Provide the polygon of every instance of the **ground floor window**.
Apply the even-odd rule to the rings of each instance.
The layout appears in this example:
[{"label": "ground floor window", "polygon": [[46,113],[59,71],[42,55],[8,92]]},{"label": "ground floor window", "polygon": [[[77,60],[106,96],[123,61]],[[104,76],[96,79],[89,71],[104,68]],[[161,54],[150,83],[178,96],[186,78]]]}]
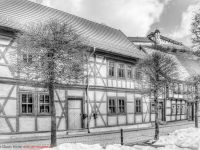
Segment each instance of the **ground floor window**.
[{"label": "ground floor window", "polygon": [[108,113],[111,114],[115,114],[116,112],[116,101],[115,103],[116,100],[112,98],[110,98],[108,104],[108,110],[109,108]]},{"label": "ground floor window", "polygon": [[22,93],[21,96],[21,113],[24,114],[33,114],[34,111],[33,110],[34,106],[33,108],[34,104],[33,99],[33,94],[31,93]]},{"label": "ground floor window", "polygon": [[49,94],[39,94],[39,112],[42,113],[50,113],[50,107]]},{"label": "ground floor window", "polygon": [[108,114],[122,114],[126,113],[126,103],[125,98],[117,98],[119,99],[115,98],[109,98],[108,105]]},{"label": "ground floor window", "polygon": [[142,113],[142,100],[140,99],[136,99],[135,102],[135,109],[136,111],[134,112],[138,113]]},{"label": "ground floor window", "polygon": [[[49,94],[47,93],[42,93],[44,94],[39,93],[25,92],[21,93],[20,94],[20,114],[26,115],[24,114],[27,114],[28,115],[36,113],[41,114],[49,114],[50,112],[50,103]],[[36,101],[37,99],[38,101],[38,102]]]},{"label": "ground floor window", "polygon": [[118,99],[119,114],[120,113],[125,113],[125,100],[120,98],[121,99]]}]

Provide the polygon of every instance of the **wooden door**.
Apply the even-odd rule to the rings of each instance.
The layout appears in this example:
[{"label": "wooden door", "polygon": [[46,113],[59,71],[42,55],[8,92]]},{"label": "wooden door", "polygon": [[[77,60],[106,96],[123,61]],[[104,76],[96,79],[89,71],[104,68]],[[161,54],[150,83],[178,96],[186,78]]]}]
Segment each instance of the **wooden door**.
[{"label": "wooden door", "polygon": [[82,104],[81,102],[83,101],[79,100],[70,100],[69,98],[68,103],[68,127],[69,131],[71,129],[81,129],[82,127]]},{"label": "wooden door", "polygon": [[193,121],[194,120],[194,116],[193,113],[194,112],[193,108],[194,110],[193,103],[188,103],[188,119],[189,121]]}]

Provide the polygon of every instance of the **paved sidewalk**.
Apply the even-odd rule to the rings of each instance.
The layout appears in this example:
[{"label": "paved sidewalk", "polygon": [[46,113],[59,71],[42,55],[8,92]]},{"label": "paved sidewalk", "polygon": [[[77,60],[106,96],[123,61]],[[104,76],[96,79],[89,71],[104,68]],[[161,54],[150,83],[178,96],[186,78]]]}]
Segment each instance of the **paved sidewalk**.
[{"label": "paved sidewalk", "polygon": [[[113,131],[111,132],[103,132],[86,134],[74,135],[59,136],[57,140],[58,144],[67,143],[77,143],[94,144],[99,143],[102,145],[101,146],[105,147],[110,144],[120,144],[120,131]],[[50,142],[49,137],[40,137],[36,139],[36,138],[33,137],[31,138],[12,139],[8,141],[0,140],[0,147],[5,146],[3,147],[8,147],[7,150],[12,148],[13,149],[21,149],[19,148],[13,148],[13,146],[17,147],[28,146],[48,146]],[[124,130],[124,141],[125,145],[129,145],[135,143],[141,142],[142,141],[146,141],[153,138],[154,134],[154,127],[150,127],[152,128],[134,129]],[[165,125],[160,125],[160,135],[166,135],[176,130],[181,129],[192,127],[194,127],[194,122],[182,121],[180,122],[171,122]],[[4,148],[0,148],[0,150],[5,149]]]}]

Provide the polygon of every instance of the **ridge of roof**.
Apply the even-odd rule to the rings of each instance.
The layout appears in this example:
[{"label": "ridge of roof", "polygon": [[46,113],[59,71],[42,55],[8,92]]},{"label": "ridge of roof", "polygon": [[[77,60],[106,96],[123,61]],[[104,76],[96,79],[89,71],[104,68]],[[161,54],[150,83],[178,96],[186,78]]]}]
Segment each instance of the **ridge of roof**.
[{"label": "ridge of roof", "polygon": [[136,46],[131,43],[123,33],[121,30],[118,30],[109,26],[95,22],[73,15],[69,13],[52,8],[45,6],[26,0],[0,0],[0,26],[4,26],[16,29],[20,29],[25,23],[35,22],[42,19],[44,21],[48,19],[53,18],[66,22],[76,30],[78,34],[82,35],[84,37],[88,38],[89,44],[95,47],[100,48],[106,51],[109,51],[138,58],[143,58],[144,55],[145,54],[138,50]]},{"label": "ridge of roof", "polygon": [[136,36],[138,37],[128,37],[128,39],[132,42],[149,42],[156,43],[147,37],[140,37]]},{"label": "ridge of roof", "polygon": [[183,46],[185,44],[182,44],[182,43],[169,38],[162,35],[160,35],[160,38],[168,41],[175,44]]}]

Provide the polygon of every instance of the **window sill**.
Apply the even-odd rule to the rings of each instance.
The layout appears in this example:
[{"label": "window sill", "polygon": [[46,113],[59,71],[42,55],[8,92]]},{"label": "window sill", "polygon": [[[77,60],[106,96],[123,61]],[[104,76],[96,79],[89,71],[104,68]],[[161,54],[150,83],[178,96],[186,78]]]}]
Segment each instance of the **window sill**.
[{"label": "window sill", "polygon": [[39,114],[36,115],[39,116],[51,116],[51,114],[50,113],[46,114],[39,113]]},{"label": "window sill", "polygon": [[135,112],[135,115],[142,115],[144,113],[140,112]]},{"label": "window sill", "polygon": [[21,116],[35,116],[34,112],[33,114],[19,114],[19,118]]},{"label": "window sill", "polygon": [[108,76],[108,79],[116,79],[116,77],[114,76]]}]

